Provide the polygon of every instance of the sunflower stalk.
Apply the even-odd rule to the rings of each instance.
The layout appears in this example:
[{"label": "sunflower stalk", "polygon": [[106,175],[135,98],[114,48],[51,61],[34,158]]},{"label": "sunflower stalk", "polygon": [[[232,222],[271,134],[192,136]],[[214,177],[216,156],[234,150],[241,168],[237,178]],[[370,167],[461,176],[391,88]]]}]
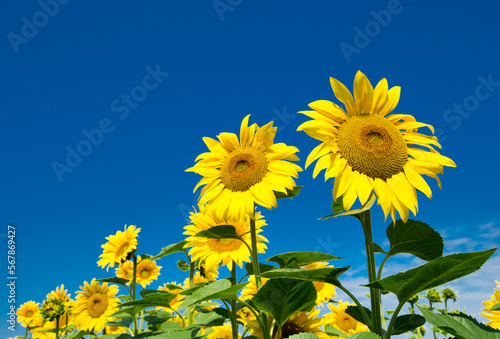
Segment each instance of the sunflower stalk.
[{"label": "sunflower stalk", "polygon": [[[374,253],[375,253],[372,233],[370,209],[361,213],[357,216],[361,223],[364,231],[367,260],[368,274],[369,281],[370,283],[377,280],[376,265]],[[372,331],[379,335],[382,335],[382,324],[380,291],[376,288],[370,287],[370,296],[373,326]]]},{"label": "sunflower stalk", "polygon": [[[195,272],[195,262],[190,259],[188,255],[188,258],[190,262],[189,284],[188,287],[191,288],[193,287],[194,276]],[[188,326],[192,325],[194,316],[194,306],[190,306],[189,308],[188,306]]]},{"label": "sunflower stalk", "polygon": [[[238,338],[238,333],[237,312],[237,302],[235,299],[231,299],[231,309],[232,315],[231,320],[232,334],[233,338]],[[233,286],[236,285],[237,281],[236,269],[236,265],[233,261],[233,263],[231,271],[231,282]]]},{"label": "sunflower stalk", "polygon": [[[136,281],[137,267],[137,256],[133,252],[131,256],[133,260],[133,270],[131,286],[131,298],[132,300],[136,300],[136,291],[137,285]],[[138,321],[137,316],[134,311],[133,319],[134,327],[134,336],[138,335]]]}]

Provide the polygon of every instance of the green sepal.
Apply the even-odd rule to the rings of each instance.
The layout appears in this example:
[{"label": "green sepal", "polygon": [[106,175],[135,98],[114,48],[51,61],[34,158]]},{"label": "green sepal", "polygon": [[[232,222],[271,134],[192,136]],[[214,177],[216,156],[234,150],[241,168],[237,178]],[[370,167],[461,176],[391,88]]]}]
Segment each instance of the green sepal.
[{"label": "green sepal", "polygon": [[347,211],[345,211],[342,206],[342,211],[340,212],[335,213],[335,211],[339,209],[338,205],[342,203],[342,197],[337,198],[337,199],[332,206],[332,208],[334,212],[334,214],[319,218],[318,220],[324,220],[337,217],[342,216],[348,215],[353,216],[359,219],[359,214],[360,214],[371,209],[376,200],[376,196],[372,193],[370,197],[366,203],[360,208]]},{"label": "green sepal", "polygon": [[286,189],[287,194],[280,192],[274,191],[274,192],[276,199],[292,198],[297,196],[300,192],[300,191],[303,186],[296,186],[291,190],[287,188]]},{"label": "green sepal", "polygon": [[397,220],[395,224],[391,223],[387,228],[386,233],[391,245],[387,255],[393,256],[399,253],[409,253],[423,260],[428,261],[441,257],[443,253],[444,243],[443,239],[440,234],[427,224],[420,221],[410,219],[405,223],[401,220]]},{"label": "green sepal", "polygon": [[499,311],[500,309],[500,303],[498,303],[496,304],[490,308],[490,311]]},{"label": "green sepal", "polygon": [[427,263],[413,269],[390,276],[380,280],[373,281],[365,286],[388,291],[395,294],[400,302],[405,302],[412,296],[428,289],[442,285],[472,273],[478,270],[489,259],[496,249],[492,249],[486,251],[454,254],[437,258]]},{"label": "green sepal", "polygon": [[269,279],[253,297],[250,301],[251,305],[261,311],[271,314],[275,320],[280,326],[284,324],[287,319],[293,314],[298,311],[310,311],[315,305],[317,297],[317,292],[312,282],[308,281],[303,281],[292,279]]},{"label": "green sepal", "polygon": [[454,336],[459,339],[479,338],[484,339],[500,339],[500,331],[492,328],[484,324],[479,323],[476,319],[464,314],[448,314],[446,315],[435,313],[427,309],[421,307],[417,305],[424,317],[429,323]]},{"label": "green sepal", "polygon": [[291,263],[295,262],[297,265],[302,266],[317,262],[323,261],[327,261],[341,259],[335,256],[326,253],[314,252],[289,252],[287,253],[279,254],[269,258],[265,260],[277,263],[281,268],[288,267]]},{"label": "green sepal", "polygon": [[157,256],[152,257],[152,260],[156,260],[162,257],[175,253],[181,252],[186,253],[184,247],[188,242],[185,240],[178,243],[169,245],[163,248],[162,249],[159,254],[155,255]]}]

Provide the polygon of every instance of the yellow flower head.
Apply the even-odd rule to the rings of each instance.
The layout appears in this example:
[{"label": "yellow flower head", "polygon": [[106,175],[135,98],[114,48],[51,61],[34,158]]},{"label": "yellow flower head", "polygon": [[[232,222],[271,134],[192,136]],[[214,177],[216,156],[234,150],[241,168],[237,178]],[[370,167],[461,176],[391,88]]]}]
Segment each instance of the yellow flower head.
[{"label": "yellow flower head", "polygon": [[[28,301],[20,306],[16,313],[18,317],[17,320],[22,326],[27,327],[34,327],[35,321],[38,317],[41,317],[39,304],[32,301]],[[36,325],[39,326],[41,325]]]},{"label": "yellow flower head", "polygon": [[332,312],[324,315],[325,320],[322,325],[329,324],[347,334],[350,335],[361,332],[367,332],[369,331],[367,327],[357,321],[345,312],[350,303],[341,301],[340,299],[338,306],[332,304],[328,304],[328,306]]},{"label": "yellow flower head", "polygon": [[[200,232],[221,225],[229,225],[234,226],[237,234],[250,246],[251,242],[250,225],[250,221],[241,219],[231,220],[225,221],[219,218],[214,210],[206,211],[202,205],[200,213],[191,213],[190,219],[193,224],[183,227],[187,230],[182,234],[190,235],[187,239],[186,248],[191,247],[189,254],[193,260],[204,260],[205,266],[209,268],[218,266],[219,264],[227,266],[231,271],[233,262],[242,268],[243,262],[249,262],[251,254],[247,246],[239,239],[214,239],[194,236]],[[261,228],[266,224],[259,212],[255,213],[255,223],[257,235],[257,245],[258,253],[264,253],[267,247],[264,242],[268,242],[266,238],[259,234],[262,230]]]},{"label": "yellow flower head", "polygon": [[313,162],[317,160],[313,174],[314,178],[321,170],[325,169],[325,179],[334,178],[333,197],[335,201],[342,195],[344,208],[349,210],[358,197],[362,205],[366,203],[374,190],[386,217],[390,213],[394,221],[396,210],[400,215],[402,220],[407,222],[410,209],[415,215],[418,210],[417,189],[431,199],[432,191],[421,175],[425,175],[435,178],[441,188],[440,180],[437,175],[443,173],[443,166],[456,166],[452,160],[438,153],[433,146],[441,148],[436,137],[425,135],[417,132],[418,128],[427,127],[434,133],[434,128],[428,124],[417,122],[413,116],[402,114],[390,114],[399,102],[400,90],[398,86],[388,89],[387,79],[382,79],[374,89],[366,76],[358,70],[354,82],[354,95],[338,80],[331,78],[331,85],[335,95],[345,106],[345,110],[333,102],[321,100],[310,103],[309,107],[314,110],[299,112],[313,119],[300,125],[297,129],[322,142],[309,155],[306,161],[306,168]]},{"label": "yellow flower head", "polygon": [[[129,281],[128,285],[133,276],[133,261],[131,260],[127,260],[118,267],[115,270],[115,275],[119,278],[129,280]],[[140,257],[141,256],[138,256],[138,261]]]},{"label": "yellow flower head", "polygon": [[137,283],[141,285],[144,289],[148,285],[154,280],[157,280],[160,273],[161,266],[156,266],[156,261],[149,259],[142,259],[137,263],[136,279]]},{"label": "yellow flower head", "polygon": [[292,177],[297,178],[298,172],[302,170],[299,166],[287,161],[298,161],[299,159],[294,153],[298,152],[298,148],[279,143],[273,144],[277,128],[272,126],[272,122],[260,127],[256,124],[248,126],[249,115],[242,120],[239,139],[234,133],[220,133],[218,137],[219,141],[207,137],[202,138],[210,151],[199,155],[196,159],[197,163],[192,167],[185,170],[197,173],[203,176],[193,191],[202,185],[206,186],[200,191],[200,205],[208,204],[207,208],[215,210],[217,219],[246,219],[254,213],[254,202],[269,209],[277,207],[277,203],[274,191],[285,193],[287,188],[291,190],[296,186]]},{"label": "yellow flower head", "polygon": [[128,227],[125,224],[125,231],[119,231],[114,235],[107,237],[108,242],[101,246],[104,250],[100,257],[101,259],[96,263],[103,268],[106,267],[107,270],[116,264],[120,264],[126,260],[128,256],[136,250],[138,241],[137,240],[138,233],[140,232],[140,228],[136,228],[133,224]]},{"label": "yellow flower head", "polygon": [[[222,326],[216,326],[212,327],[213,331],[213,332],[207,335],[207,338],[212,339],[233,339],[232,332],[232,328],[230,324],[226,324]],[[240,337],[238,334],[238,338]]]},{"label": "yellow flower head", "polygon": [[[164,286],[161,286],[157,289],[160,291],[166,291],[172,293],[177,295],[169,302],[169,304],[170,308],[176,310],[177,310],[179,306],[183,301],[185,297],[184,295],[178,294],[183,291],[183,289],[181,285],[176,283],[177,282],[173,282],[169,284],[164,284]],[[160,310],[169,311],[169,308],[165,309],[162,307],[158,307],[155,309]]]},{"label": "yellow flower head", "polygon": [[[335,286],[334,285],[322,282],[313,282],[315,288],[317,292],[317,297],[316,304],[321,305],[326,302],[330,301],[330,299],[336,296]],[[305,268],[307,270],[312,269],[316,269],[330,267],[334,267],[325,262],[316,262],[301,267]]]},{"label": "yellow flower head", "polygon": [[[248,284],[242,289],[240,299],[243,300],[251,299],[257,292],[257,287],[255,277],[254,275],[250,275],[248,279]],[[267,278],[261,278],[261,280],[262,286],[266,284],[269,279]]]},{"label": "yellow flower head", "polygon": [[108,283],[104,282],[101,286],[94,278],[90,284],[85,281],[84,286],[80,286],[81,290],[76,292],[77,294],[76,299],[73,303],[73,312],[74,317],[73,321],[80,330],[89,331],[93,331],[97,333],[104,329],[105,323],[114,319],[109,316],[118,310],[119,299],[115,296],[118,291],[118,287],[115,285],[110,285],[108,288]]},{"label": "yellow flower head", "polygon": [[491,295],[491,300],[487,300],[482,303],[486,307],[482,309],[485,313],[479,313],[483,316],[490,320],[486,325],[496,329],[500,329],[500,311],[490,311],[491,307],[493,307],[495,304],[500,303],[500,282],[496,281],[497,285],[497,289],[494,289],[494,292],[492,296]]}]

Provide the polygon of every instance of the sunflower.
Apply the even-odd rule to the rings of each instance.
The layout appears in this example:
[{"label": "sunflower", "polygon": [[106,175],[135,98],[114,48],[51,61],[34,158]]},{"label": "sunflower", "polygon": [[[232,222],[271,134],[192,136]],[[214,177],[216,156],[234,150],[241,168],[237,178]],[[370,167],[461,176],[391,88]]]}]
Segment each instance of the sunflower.
[{"label": "sunflower", "polygon": [[[161,286],[157,289],[160,291],[166,291],[173,294],[177,294],[176,295],[169,303],[170,308],[176,310],[177,310],[179,306],[183,301],[185,297],[184,295],[178,294],[183,291],[183,289],[181,285],[176,283],[177,282],[173,282],[169,284],[164,284],[164,286]],[[160,310],[164,310],[164,308],[162,307],[158,307],[155,309]]]},{"label": "sunflower", "polygon": [[[322,282],[313,282],[315,288],[317,292],[317,297],[316,304],[321,305],[325,302],[329,302],[331,298],[336,296],[335,286],[334,285]],[[330,267],[334,267],[325,262],[316,262],[301,267],[307,270],[312,269],[316,269]]]},{"label": "sunflower", "polygon": [[[242,290],[241,295],[239,299],[244,300],[250,299],[258,292],[257,287],[255,279],[255,275],[250,275],[248,279],[248,283]],[[267,278],[261,278],[262,287],[269,279]]]},{"label": "sunflower", "polygon": [[[115,270],[115,275],[119,278],[125,279],[130,281],[126,284],[129,284],[133,276],[133,264],[134,264],[132,260],[127,260],[118,267]],[[140,255],[139,257],[138,255],[138,261],[139,259]]]},{"label": "sunflower", "polygon": [[76,292],[77,294],[76,299],[73,303],[73,308],[74,322],[80,330],[99,332],[104,329],[105,323],[113,319],[108,316],[115,312],[118,308],[119,299],[115,296],[118,291],[118,286],[111,284],[108,288],[108,283],[104,282],[101,286],[94,278],[89,285],[85,280],[84,286],[80,286],[81,290]]},{"label": "sunflower", "polygon": [[106,325],[105,326],[105,333],[108,334],[121,334],[126,332],[126,328],[122,326]]},{"label": "sunflower", "polygon": [[248,126],[249,115],[242,120],[240,131],[240,140],[234,133],[220,133],[218,137],[219,141],[207,137],[203,138],[210,152],[202,153],[194,160],[198,162],[192,167],[185,170],[197,173],[203,176],[196,186],[194,192],[199,187],[205,185],[200,194],[200,204],[204,205],[209,203],[209,209],[215,209],[217,213],[217,219],[228,218],[235,220],[246,219],[248,215],[253,216],[255,203],[270,209],[277,207],[277,203],[274,191],[285,193],[295,187],[295,183],[292,177],[297,178],[298,172],[302,170],[299,166],[284,160],[296,161],[300,160],[294,153],[298,152],[298,148],[279,143],[273,144],[277,128],[272,126],[272,122],[260,127],[256,124]]},{"label": "sunflower", "polygon": [[136,279],[137,283],[141,285],[144,289],[145,286],[150,284],[153,280],[157,280],[160,273],[161,266],[156,266],[156,261],[149,259],[142,259],[137,263]]},{"label": "sunflower", "polygon": [[324,315],[325,322],[322,325],[329,324],[347,334],[350,335],[361,332],[367,332],[369,331],[367,327],[361,323],[357,321],[345,312],[350,303],[344,302],[341,299],[336,307],[334,304],[328,304],[328,306],[332,312]]},{"label": "sunflower", "polygon": [[[212,339],[233,339],[232,332],[232,328],[230,324],[226,324],[222,326],[216,326],[212,327],[213,330],[214,331],[207,335],[207,338]],[[238,338],[240,337],[238,334]]]},{"label": "sunflower", "polygon": [[125,232],[119,231],[114,235],[107,237],[108,242],[101,246],[104,250],[100,257],[101,259],[96,263],[103,268],[106,267],[107,270],[116,264],[120,264],[126,260],[128,256],[136,250],[138,241],[137,240],[138,233],[140,232],[140,228],[136,228],[133,224],[128,227],[125,225]]},{"label": "sunflower", "polygon": [[17,320],[22,326],[27,327],[33,327],[34,323],[38,316],[40,316],[40,311],[39,304],[34,302],[35,301],[30,301],[26,302],[20,306],[16,313],[17,315]]},{"label": "sunflower", "polygon": [[[215,210],[205,210],[205,206],[201,205],[201,209],[199,213],[191,213],[190,220],[193,224],[183,227],[187,230],[182,234],[190,235],[187,239],[186,248],[191,247],[188,254],[192,257],[192,260],[204,260],[206,267],[213,267],[220,264],[226,266],[231,270],[234,261],[241,269],[243,262],[250,262],[251,253],[249,249],[240,239],[213,239],[194,236],[200,232],[221,225],[229,225],[234,226],[236,232],[247,244],[251,244],[250,221],[241,219],[224,221],[222,218],[218,217]],[[255,224],[257,235],[257,247],[258,253],[264,253],[267,246],[263,243],[268,240],[258,233],[262,231],[261,228],[266,224],[259,212],[255,213]]]},{"label": "sunflower", "polygon": [[334,178],[333,199],[337,200],[342,195],[345,210],[349,210],[357,199],[364,205],[374,190],[386,218],[390,213],[394,221],[396,210],[400,215],[402,220],[407,222],[410,209],[415,215],[418,210],[416,190],[423,192],[428,198],[432,198],[432,191],[421,175],[425,175],[435,178],[441,188],[440,180],[437,175],[443,173],[443,166],[456,167],[455,163],[450,159],[438,153],[433,146],[441,148],[436,137],[417,133],[418,128],[427,127],[434,133],[434,128],[428,124],[417,122],[413,116],[402,114],[389,114],[397,106],[400,95],[400,87],[389,88],[385,78],[380,81],[374,89],[365,75],[358,70],[354,82],[354,98],[344,85],[334,78],[330,79],[335,96],[345,105],[345,109],[329,101],[321,100],[310,103],[309,107],[314,110],[299,112],[313,119],[302,124],[297,129],[322,142],[309,155],[306,161],[306,168],[313,162],[317,160],[313,174],[313,178],[325,168],[325,179]]},{"label": "sunflower", "polygon": [[489,326],[496,329],[500,329],[500,311],[491,311],[490,309],[496,304],[500,303],[500,282],[496,281],[498,289],[494,289],[494,293],[491,297],[491,300],[487,300],[482,303],[486,307],[482,310],[486,312],[487,313],[479,313],[483,316],[490,320],[487,324]]}]

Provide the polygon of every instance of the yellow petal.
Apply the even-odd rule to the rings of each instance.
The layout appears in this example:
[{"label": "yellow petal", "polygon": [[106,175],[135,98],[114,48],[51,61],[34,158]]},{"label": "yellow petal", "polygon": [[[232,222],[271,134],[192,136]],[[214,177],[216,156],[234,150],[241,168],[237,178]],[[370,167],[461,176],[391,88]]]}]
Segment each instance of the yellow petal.
[{"label": "yellow petal", "polygon": [[378,115],[385,105],[388,99],[388,85],[387,81],[384,77],[377,85],[374,90],[372,109],[372,112]]},{"label": "yellow petal", "polygon": [[425,194],[429,199],[432,198],[432,192],[430,188],[427,183],[422,177],[411,165],[407,163],[403,168],[406,176],[409,182],[418,190]]},{"label": "yellow petal", "polygon": [[360,71],[359,70],[356,74],[354,82],[354,98],[356,107],[356,111],[359,112],[363,111],[367,113],[371,112],[372,103],[373,99],[373,88],[371,84],[367,78],[365,74]]},{"label": "yellow petal", "polygon": [[307,169],[308,166],[313,162],[319,158],[330,152],[330,151],[329,147],[324,143],[320,144],[314,148],[308,156],[306,160],[305,168]]},{"label": "yellow petal", "polygon": [[341,101],[345,105],[347,113],[351,116],[354,116],[356,113],[355,107],[354,100],[351,93],[350,92],[342,83],[337,80],[333,78],[330,78],[331,85],[335,95],[339,101]]},{"label": "yellow petal", "polygon": [[388,92],[388,98],[386,103],[381,109],[379,113],[380,115],[384,116],[394,110],[398,103],[400,98],[400,94],[401,88],[398,86],[396,86],[391,88]]}]

